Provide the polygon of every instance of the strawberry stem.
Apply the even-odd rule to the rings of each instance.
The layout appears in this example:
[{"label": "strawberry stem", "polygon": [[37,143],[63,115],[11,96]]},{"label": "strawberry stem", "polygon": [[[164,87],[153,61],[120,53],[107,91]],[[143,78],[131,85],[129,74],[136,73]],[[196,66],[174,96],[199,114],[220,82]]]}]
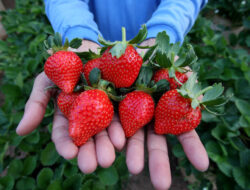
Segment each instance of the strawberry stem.
[{"label": "strawberry stem", "polygon": [[126,40],[126,31],[125,27],[122,27],[122,43],[125,43],[123,44],[127,43]]},{"label": "strawberry stem", "polygon": [[196,94],[195,97],[196,98],[203,94],[207,91],[213,88],[212,86],[209,86],[204,89],[200,91],[198,91],[200,92]]}]

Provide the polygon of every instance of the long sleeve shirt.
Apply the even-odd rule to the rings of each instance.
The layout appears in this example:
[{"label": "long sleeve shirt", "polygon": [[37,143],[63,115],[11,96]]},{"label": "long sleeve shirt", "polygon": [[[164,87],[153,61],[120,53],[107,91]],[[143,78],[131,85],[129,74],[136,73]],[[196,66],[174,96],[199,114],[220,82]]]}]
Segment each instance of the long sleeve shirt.
[{"label": "long sleeve shirt", "polygon": [[156,37],[157,33],[165,30],[170,37],[170,41],[174,43],[179,41],[183,42],[185,36],[189,31],[193,25],[200,11],[206,4],[208,0],[44,0],[46,14],[50,21],[55,32],[59,32],[63,37],[63,39],[67,38],[70,40],[77,37],[97,42],[98,34],[102,35],[105,39],[110,41],[121,40],[121,27],[124,26],[127,32],[127,39],[133,38],[139,30],[142,24],[146,24],[148,30],[148,34],[147,38],[152,38]]}]

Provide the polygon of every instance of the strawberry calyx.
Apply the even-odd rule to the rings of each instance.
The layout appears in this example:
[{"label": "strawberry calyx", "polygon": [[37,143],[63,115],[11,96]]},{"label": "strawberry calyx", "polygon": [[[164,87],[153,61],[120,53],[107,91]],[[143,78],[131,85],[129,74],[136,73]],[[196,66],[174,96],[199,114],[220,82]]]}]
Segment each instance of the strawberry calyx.
[{"label": "strawberry calyx", "polygon": [[147,93],[152,95],[154,93],[165,92],[169,90],[169,82],[165,79],[163,79],[159,81],[156,83],[152,80],[153,74],[153,68],[151,65],[147,64],[143,64],[141,68],[137,79],[134,85],[135,86],[133,86],[129,88],[120,88],[120,90],[122,93],[126,93],[130,92],[134,90],[143,91]]},{"label": "strawberry calyx", "polygon": [[84,75],[83,74],[81,75],[82,85],[80,85],[77,87],[80,91],[84,89],[84,90],[88,90],[97,89],[104,91],[108,96],[111,99],[115,101],[120,101],[125,98],[123,97],[125,96],[118,96],[115,89],[115,85],[113,83],[106,80],[101,79],[101,72],[99,68],[96,68],[92,69],[89,75],[89,80],[91,84],[91,86],[89,86]]},{"label": "strawberry calyx", "polygon": [[[198,58],[197,57],[191,44],[185,44],[181,47],[179,42],[174,44],[170,43],[170,39],[166,32],[167,31],[164,31],[157,34],[155,45],[151,47],[145,55],[143,59],[149,61],[149,64],[153,65],[159,68],[164,68],[168,70],[169,76],[170,78],[174,78],[181,86],[182,84],[177,78],[175,74],[176,72],[185,73],[189,70],[186,67],[190,66],[196,62]],[[175,59],[177,55],[179,57],[176,61]]]},{"label": "strawberry calyx", "polygon": [[141,28],[136,36],[132,39],[128,41],[126,39],[126,31],[125,27],[122,27],[122,41],[118,41],[112,42],[106,40],[101,36],[99,34],[98,39],[99,43],[103,45],[105,50],[108,48],[106,47],[111,47],[109,50],[113,57],[119,58],[124,54],[126,49],[128,45],[131,45],[135,47],[142,48],[149,48],[149,46],[140,46],[136,44],[139,44],[145,40],[147,36],[147,29],[145,23]]},{"label": "strawberry calyx", "polygon": [[75,38],[70,41],[66,38],[64,44],[61,36],[58,32],[54,34],[56,35],[51,35],[46,39],[48,40],[44,40],[44,56],[46,57],[55,53],[55,52],[62,51],[68,51],[69,48],[76,49],[80,47],[82,43],[82,39],[78,38]]},{"label": "strawberry calyx", "polygon": [[[221,83],[218,84],[216,83],[203,89],[201,89],[201,85],[195,81],[197,81],[197,74],[193,73],[189,78],[187,82],[182,85],[180,89],[177,89],[177,92],[182,96],[191,100],[191,105],[193,109],[196,109],[196,107],[200,106],[204,108],[209,112],[215,114],[220,114],[211,110],[209,109],[213,107],[215,108],[223,105],[229,101],[230,97],[224,97],[222,94],[224,90],[224,88]],[[199,98],[202,95],[204,95],[201,101]]]}]

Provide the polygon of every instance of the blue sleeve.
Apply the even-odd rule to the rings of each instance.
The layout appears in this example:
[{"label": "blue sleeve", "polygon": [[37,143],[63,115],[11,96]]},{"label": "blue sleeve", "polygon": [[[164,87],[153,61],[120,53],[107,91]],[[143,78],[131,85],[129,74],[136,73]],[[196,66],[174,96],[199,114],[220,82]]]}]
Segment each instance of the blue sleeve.
[{"label": "blue sleeve", "polygon": [[59,32],[63,38],[63,42],[67,38],[70,40],[77,37],[87,39],[92,41],[97,42],[99,31],[97,25],[94,20],[93,14],[89,10],[88,4],[88,0],[44,0],[45,4],[45,8],[46,14],[55,32]]},{"label": "blue sleeve", "polygon": [[157,33],[161,31],[165,30],[170,37],[170,41],[173,43],[180,41],[182,43],[186,34],[187,34],[193,25],[200,11],[205,5],[207,2],[207,0],[161,0],[161,1],[157,9],[153,14],[151,18],[147,21],[148,35],[147,39],[156,37]]}]

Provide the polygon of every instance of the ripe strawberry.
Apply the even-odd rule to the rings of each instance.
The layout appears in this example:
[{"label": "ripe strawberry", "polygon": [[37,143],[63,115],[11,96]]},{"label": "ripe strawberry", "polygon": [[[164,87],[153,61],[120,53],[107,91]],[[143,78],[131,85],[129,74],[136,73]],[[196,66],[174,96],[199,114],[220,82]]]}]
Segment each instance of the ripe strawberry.
[{"label": "ripe strawberry", "polygon": [[124,27],[122,27],[122,41],[118,41],[112,42],[104,40],[102,37],[99,37],[98,41],[107,48],[103,54],[101,58],[102,63],[100,65],[100,69],[102,74],[102,78],[111,82],[115,85],[116,88],[121,88],[130,87],[135,81],[138,75],[143,62],[142,58],[137,52],[134,47],[138,47],[137,45],[144,41],[147,35],[146,25],[143,25],[139,32],[132,40],[126,41],[126,32]]},{"label": "ripe strawberry", "polygon": [[102,73],[102,78],[109,81],[114,83],[117,88],[125,87],[129,87],[133,84],[137,77],[139,73],[143,61],[141,57],[137,52],[132,45],[128,45],[125,51],[125,53],[118,58],[112,55],[109,51],[109,49],[106,50],[101,58],[101,60],[100,69]]},{"label": "ripe strawberry", "polygon": [[167,92],[160,98],[160,99],[156,107],[155,114],[155,132],[158,134],[171,134],[178,135],[191,130],[195,128],[199,125],[201,118],[201,112],[200,107],[196,107],[194,110],[191,106],[191,99],[182,97],[177,91],[178,90],[171,90]]},{"label": "ripe strawberry", "polygon": [[[170,78],[169,75],[168,70],[166,69],[161,69],[157,71],[156,72],[154,75],[153,81],[158,82],[160,80],[165,79],[169,82],[170,86],[170,89],[175,89],[180,87],[181,86],[174,78]],[[184,83],[188,80],[188,76],[187,78],[186,74],[176,71],[175,74],[176,78],[182,83]]]},{"label": "ripe strawberry", "polygon": [[77,97],[80,93],[74,93],[66,94],[66,93],[62,91],[58,96],[57,99],[57,104],[62,113],[67,117],[69,116],[70,110],[71,107],[73,103]]},{"label": "ripe strawberry", "polygon": [[[221,84],[214,84],[213,86],[209,86],[201,90],[201,87],[199,83],[196,83],[197,79],[196,74],[192,74],[188,79],[187,82],[182,85],[180,89],[176,89],[168,91],[161,97],[156,107],[155,114],[155,132],[158,134],[171,134],[178,135],[192,130],[198,126],[200,122],[201,118],[201,107],[212,113],[216,113],[207,108],[215,105],[217,107],[226,103],[227,99],[221,96],[220,96],[223,92],[224,89]],[[204,94],[202,101],[198,98],[203,94]]]},{"label": "ripe strawberry", "polygon": [[90,85],[89,79],[89,75],[92,70],[92,69],[97,68],[101,67],[100,66],[101,61],[100,58],[95,58],[97,59],[93,59],[89,61],[84,65],[83,70],[84,75],[89,85]]},{"label": "ripe strawberry", "polygon": [[83,145],[88,139],[104,129],[109,125],[113,117],[114,111],[113,106],[106,93],[101,90],[96,89],[94,90],[90,90],[82,92],[76,99],[74,103],[71,108],[71,111],[69,115],[69,134],[72,138],[75,144],[79,146]]},{"label": "ripe strawberry", "polygon": [[134,91],[132,92],[127,94],[125,98],[120,102],[119,107],[119,114],[121,123],[125,133],[126,137],[130,137],[134,135],[135,134],[137,130],[144,126],[152,120],[154,112],[154,102],[151,96],[148,94],[142,91]]},{"label": "ripe strawberry", "polygon": [[58,51],[49,57],[46,62],[44,68],[44,70],[47,76],[61,89],[66,93],[70,93],[73,92],[74,88],[78,81],[80,77],[80,75],[83,69],[83,65],[81,60],[74,52],[66,51]]}]

